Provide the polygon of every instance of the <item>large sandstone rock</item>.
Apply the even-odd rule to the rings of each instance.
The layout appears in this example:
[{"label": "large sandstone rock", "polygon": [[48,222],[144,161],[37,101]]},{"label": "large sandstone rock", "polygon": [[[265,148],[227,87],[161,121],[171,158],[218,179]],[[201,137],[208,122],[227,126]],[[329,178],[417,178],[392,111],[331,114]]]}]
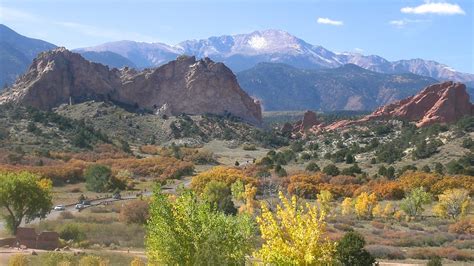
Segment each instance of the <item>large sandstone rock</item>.
[{"label": "large sandstone rock", "polygon": [[52,51],[40,54],[34,61],[27,73],[18,79],[16,83],[10,89],[0,96],[0,103],[9,102],[19,103],[47,110],[65,103],[75,103],[90,100],[108,100],[118,103],[158,112],[164,111],[173,115],[185,114],[225,114],[230,113],[256,125],[261,122],[261,111],[260,104],[247,95],[240,87],[232,71],[223,64],[214,62],[209,59],[197,60],[193,57],[182,56],[158,68],[139,71],[127,68],[121,70],[111,69],[105,66],[87,61],[78,54],[70,52],[64,48],[59,48]]},{"label": "large sandstone rock", "polygon": [[457,83],[451,82],[438,83],[427,87],[418,94],[400,101],[380,108],[364,118],[362,120],[371,120],[383,118],[397,118],[415,122],[418,127],[422,127],[436,123],[449,123],[454,122],[464,116],[473,114],[473,106],[470,101],[470,97],[467,92],[465,84]]},{"label": "large sandstone rock", "polygon": [[470,98],[466,90],[466,85],[449,81],[432,85],[427,87],[419,93],[411,97],[402,100],[379,108],[372,113],[359,120],[353,121],[342,120],[324,127],[325,130],[333,130],[343,128],[351,125],[363,123],[368,121],[394,118],[408,121],[415,122],[418,127],[422,127],[436,123],[450,123],[456,121],[464,116],[469,116],[474,114],[474,105],[470,103]]}]

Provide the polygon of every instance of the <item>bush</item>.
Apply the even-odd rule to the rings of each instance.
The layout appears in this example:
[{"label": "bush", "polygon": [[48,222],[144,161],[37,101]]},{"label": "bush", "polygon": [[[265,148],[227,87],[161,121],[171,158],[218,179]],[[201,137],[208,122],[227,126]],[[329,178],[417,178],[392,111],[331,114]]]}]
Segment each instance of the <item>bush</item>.
[{"label": "bush", "polygon": [[427,266],[442,266],[442,261],[441,257],[437,256],[434,256],[428,261]]},{"label": "bush", "polygon": [[72,254],[63,253],[59,252],[48,252],[46,253],[41,253],[39,256],[39,260],[41,261],[41,265],[46,266],[47,266],[70,265],[66,263],[71,263],[74,259],[74,258]]},{"label": "bush", "polygon": [[145,224],[149,217],[149,202],[146,200],[134,200],[126,204],[124,204],[120,211],[119,220],[125,223],[130,224],[134,223],[137,224]]},{"label": "bush", "polygon": [[60,218],[63,219],[74,219],[74,215],[69,211],[64,211],[60,213]]},{"label": "bush", "polygon": [[340,174],[340,171],[334,164],[330,164],[326,166],[323,169],[323,173],[324,173],[331,176],[336,176]]},{"label": "bush", "polygon": [[16,254],[12,256],[11,256],[8,262],[8,266],[27,266],[29,265],[29,261],[27,256],[23,254]]},{"label": "bush", "polygon": [[86,180],[86,189],[96,192],[106,192],[109,188],[109,183],[112,177],[112,171],[108,166],[97,164],[87,167],[84,176]]},{"label": "bush", "polygon": [[243,150],[249,151],[253,151],[257,150],[256,146],[253,144],[249,144],[247,143],[243,145]]},{"label": "bush", "polygon": [[364,248],[365,244],[365,240],[363,236],[356,232],[353,231],[346,233],[342,239],[338,241],[336,249],[336,259],[340,262],[345,266],[362,265],[373,265],[375,262],[375,258],[368,252]]},{"label": "bush", "polygon": [[404,254],[399,248],[395,247],[388,246],[382,245],[367,245],[365,249],[373,256],[376,258],[383,259],[405,259],[405,255]]},{"label": "bush", "polygon": [[306,167],[306,171],[315,172],[320,171],[320,167],[318,166],[316,162],[310,162]]},{"label": "bush", "polygon": [[249,183],[256,187],[258,181],[254,178],[247,176],[242,169],[225,167],[221,166],[217,166],[207,171],[201,173],[193,177],[191,184],[192,188],[198,193],[202,193],[209,182],[214,181],[223,182],[229,187],[238,180],[242,181],[244,185]]},{"label": "bush", "polygon": [[77,224],[73,223],[66,223],[60,228],[59,233],[60,238],[66,240],[71,240],[75,242],[79,242],[84,240],[85,238],[85,234]]},{"label": "bush", "polygon": [[474,218],[464,218],[466,219],[462,219],[453,224],[449,225],[448,230],[448,231],[452,233],[461,234],[474,235]]},{"label": "bush", "polygon": [[96,256],[90,255],[86,255],[79,260],[79,266],[108,266],[109,264],[109,260]]}]

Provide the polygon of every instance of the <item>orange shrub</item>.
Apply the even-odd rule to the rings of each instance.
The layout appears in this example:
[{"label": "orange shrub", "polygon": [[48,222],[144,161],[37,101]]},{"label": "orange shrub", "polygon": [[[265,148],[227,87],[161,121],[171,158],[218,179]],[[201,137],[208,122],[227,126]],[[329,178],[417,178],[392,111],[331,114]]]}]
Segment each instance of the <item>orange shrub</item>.
[{"label": "orange shrub", "polygon": [[128,224],[136,223],[137,224],[145,224],[148,219],[149,215],[149,202],[146,200],[134,200],[132,201],[127,203],[122,206],[120,211],[119,220]]},{"label": "orange shrub", "polygon": [[404,191],[402,186],[399,182],[395,181],[390,181],[382,179],[378,180],[371,180],[366,184],[362,186],[353,193],[356,195],[358,195],[364,192],[370,193],[374,193],[380,198],[387,199],[391,199],[398,200],[404,198]]},{"label": "orange shrub", "polygon": [[193,163],[181,161],[170,157],[151,157],[140,159],[135,158],[113,159],[99,160],[97,163],[110,166],[114,171],[123,170],[129,170],[134,176],[145,177],[150,177],[162,179],[173,178],[178,178],[185,174],[190,174],[194,169]]},{"label": "orange shrub", "polygon": [[431,190],[432,194],[438,195],[444,192],[445,190],[450,189],[459,188],[466,189],[472,197],[473,194],[474,196],[474,176],[445,176],[432,185]]},{"label": "orange shrub", "polygon": [[139,150],[143,153],[152,155],[156,155],[160,154],[161,147],[154,145],[142,145],[144,146],[140,146]]},{"label": "orange shrub", "polygon": [[307,198],[315,198],[318,193],[319,193],[321,189],[320,184],[327,183],[330,178],[324,174],[319,172],[312,175],[304,174],[300,174],[294,175],[289,177],[288,182],[287,189],[288,193],[296,195]]},{"label": "orange shrub", "polygon": [[414,189],[414,188],[423,187],[429,192],[431,192],[431,189],[434,184],[441,179],[442,179],[442,176],[432,173],[406,171],[398,180],[405,191],[408,191]]},{"label": "orange shrub", "polygon": [[258,183],[257,179],[248,176],[244,174],[243,170],[237,168],[233,168],[221,166],[217,166],[207,171],[201,173],[193,177],[191,184],[192,188],[196,191],[200,193],[203,191],[207,184],[211,181],[217,181],[225,183],[229,187],[238,180],[242,181],[245,184],[251,184],[257,188]]},{"label": "orange shrub", "polygon": [[460,220],[453,224],[452,224],[448,227],[448,231],[452,233],[463,234],[474,235],[474,218],[467,218]]},{"label": "orange shrub", "polygon": [[346,197],[352,197],[356,191],[360,188],[360,184],[351,184],[337,185],[325,183],[322,183],[318,185],[320,190],[327,190],[331,192],[335,198]]}]

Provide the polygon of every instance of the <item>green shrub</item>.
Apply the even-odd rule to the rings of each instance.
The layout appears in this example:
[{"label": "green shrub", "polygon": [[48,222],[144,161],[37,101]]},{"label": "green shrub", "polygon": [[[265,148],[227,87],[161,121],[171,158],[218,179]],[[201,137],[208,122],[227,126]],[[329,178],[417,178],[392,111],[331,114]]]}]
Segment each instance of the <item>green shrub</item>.
[{"label": "green shrub", "polygon": [[109,188],[109,183],[112,178],[112,171],[108,166],[96,164],[87,167],[85,171],[84,176],[86,180],[86,189],[96,192],[106,192]]},{"label": "green shrub", "polygon": [[225,183],[216,181],[210,181],[206,186],[203,192],[202,196],[210,205],[214,207],[218,210],[224,212],[224,213],[233,215],[237,213],[237,209],[236,209],[232,200],[232,195],[231,188],[227,187]]},{"label": "green shrub", "polygon": [[320,168],[316,162],[310,162],[306,167],[306,171],[315,172],[321,171],[320,170]]},{"label": "green shrub", "polygon": [[364,237],[360,234],[354,231],[350,231],[345,234],[342,239],[338,241],[336,249],[336,258],[342,265],[347,266],[354,266],[373,265],[375,262],[375,258],[368,252],[364,249],[365,243]]},{"label": "green shrub", "polygon": [[85,234],[78,225],[79,224],[73,223],[66,223],[60,228],[59,232],[59,235],[61,239],[67,240],[71,240],[75,242],[79,242],[84,240],[85,238]]},{"label": "green shrub", "polygon": [[332,164],[330,164],[326,166],[323,169],[323,173],[324,173],[331,176],[336,176],[340,174],[340,170],[338,169],[336,165]]}]

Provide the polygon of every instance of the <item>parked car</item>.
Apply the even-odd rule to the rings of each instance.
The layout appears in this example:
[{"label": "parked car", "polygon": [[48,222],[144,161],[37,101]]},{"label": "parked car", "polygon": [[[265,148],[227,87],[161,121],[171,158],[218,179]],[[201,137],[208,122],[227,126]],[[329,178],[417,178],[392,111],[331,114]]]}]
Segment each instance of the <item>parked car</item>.
[{"label": "parked car", "polygon": [[80,210],[85,208],[85,205],[81,203],[75,205],[75,209],[76,209]]},{"label": "parked car", "polygon": [[54,210],[57,211],[64,211],[65,210],[65,206],[63,205],[58,205],[54,207]]},{"label": "parked car", "polygon": [[91,201],[89,200],[83,200],[78,204],[87,205],[91,205]]}]

